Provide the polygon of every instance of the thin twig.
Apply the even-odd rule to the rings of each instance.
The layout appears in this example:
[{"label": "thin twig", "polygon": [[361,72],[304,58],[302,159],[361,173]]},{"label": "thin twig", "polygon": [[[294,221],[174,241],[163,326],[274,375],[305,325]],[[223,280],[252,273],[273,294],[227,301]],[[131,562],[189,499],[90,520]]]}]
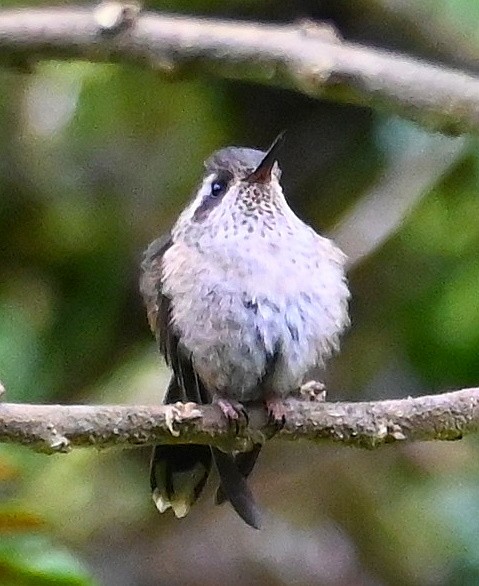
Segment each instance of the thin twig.
[{"label": "thin twig", "polygon": [[456,70],[431,64],[398,54],[345,42],[324,25],[301,22],[290,25],[272,25],[146,13],[138,14],[127,8],[105,18],[105,4],[100,9],[66,7],[0,11],[0,61],[12,65],[28,65],[40,58],[70,59],[75,58],[104,62],[111,61],[130,63],[153,68],[171,77],[184,77],[204,74],[263,83],[296,90],[312,96],[368,106],[400,114],[433,129],[454,133],[479,130],[479,78]]},{"label": "thin twig", "polygon": [[[79,406],[12,404],[0,404],[0,441],[26,445],[36,450],[49,453],[64,452],[77,447],[120,447],[153,445],[161,443],[192,443],[216,445],[225,449],[247,450],[256,441],[261,441],[272,436],[274,431],[267,421],[264,409],[257,407],[249,409],[249,423],[236,430],[228,422],[216,406],[198,406],[192,403],[169,406]],[[479,429],[479,387],[436,395],[385,401],[348,403],[344,402],[334,403],[291,399],[286,402],[286,422],[284,427],[275,437],[292,440],[305,439],[313,441],[328,440],[365,448],[374,448],[397,441],[440,440],[456,440]]]}]

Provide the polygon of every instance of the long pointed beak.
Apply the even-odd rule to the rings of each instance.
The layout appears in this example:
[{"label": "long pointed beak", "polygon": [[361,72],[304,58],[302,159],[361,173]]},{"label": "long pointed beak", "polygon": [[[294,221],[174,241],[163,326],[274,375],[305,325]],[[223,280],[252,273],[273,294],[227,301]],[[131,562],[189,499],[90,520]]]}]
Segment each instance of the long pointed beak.
[{"label": "long pointed beak", "polygon": [[255,170],[249,175],[244,180],[250,183],[266,183],[270,181],[272,169],[276,160],[277,153],[282,145],[285,133],[283,130],[275,139],[262,160]]}]

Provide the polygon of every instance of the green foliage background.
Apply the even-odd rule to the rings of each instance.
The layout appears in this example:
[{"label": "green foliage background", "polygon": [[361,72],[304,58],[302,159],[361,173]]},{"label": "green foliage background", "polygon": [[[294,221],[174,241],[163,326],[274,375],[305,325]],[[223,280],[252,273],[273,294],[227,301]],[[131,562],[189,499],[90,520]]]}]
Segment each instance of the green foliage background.
[{"label": "green foliage background", "polygon": [[[404,148],[419,147],[427,133],[404,121],[390,119],[364,108],[339,106],[284,91],[212,78],[169,82],[156,73],[130,67],[84,63],[39,62],[30,74],[0,69],[0,377],[11,401],[159,403],[168,377],[150,336],[137,288],[139,261],[146,244],[171,225],[201,176],[203,160],[215,149],[228,144],[266,147],[287,121],[288,139],[281,162],[291,206],[318,230],[329,233],[356,201],[365,196]],[[48,458],[14,446],[0,446],[0,585],[42,585],[264,584],[479,585],[479,448],[476,437],[453,444],[414,445],[368,453],[338,447],[268,444],[251,484],[269,515],[264,531],[254,534],[226,508],[212,507],[212,488],[185,521],[158,516],[151,503],[147,479],[147,452],[81,452]],[[327,375],[331,399],[389,398],[479,384],[479,152],[477,140],[469,138],[457,163],[416,205],[393,236],[351,272],[353,328]],[[479,0],[319,2],[200,2],[172,0],[149,7],[190,13],[289,21],[304,16],[333,21],[345,36],[470,69],[477,67]]]}]

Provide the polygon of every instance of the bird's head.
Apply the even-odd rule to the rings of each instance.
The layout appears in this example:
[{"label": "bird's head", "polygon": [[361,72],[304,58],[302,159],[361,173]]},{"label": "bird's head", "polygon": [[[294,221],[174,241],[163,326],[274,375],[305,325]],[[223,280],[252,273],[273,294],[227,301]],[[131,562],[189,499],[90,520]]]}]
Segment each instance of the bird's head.
[{"label": "bird's head", "polygon": [[280,181],[281,171],[276,159],[283,135],[281,133],[266,152],[249,148],[227,147],[215,152],[205,163],[205,175],[192,201],[182,214],[173,230],[180,234],[194,233],[196,238],[202,235],[213,237],[235,235],[242,233],[251,233],[259,227],[263,229],[274,226],[276,220],[286,205]]}]

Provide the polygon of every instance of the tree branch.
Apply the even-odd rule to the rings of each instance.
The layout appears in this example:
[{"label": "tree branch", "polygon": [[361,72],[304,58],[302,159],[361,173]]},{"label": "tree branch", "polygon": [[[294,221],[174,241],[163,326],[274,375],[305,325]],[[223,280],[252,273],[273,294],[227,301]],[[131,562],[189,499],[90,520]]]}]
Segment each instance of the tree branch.
[{"label": "tree branch", "polygon": [[405,56],[345,42],[334,34],[329,26],[302,22],[291,25],[273,25],[172,16],[145,12],[139,15],[130,7],[111,2],[96,8],[51,8],[0,11],[0,60],[7,64],[29,64],[33,59],[44,58],[126,62],[153,68],[169,76],[207,74],[233,79],[248,80],[292,89],[317,97],[343,102],[360,104],[400,114],[434,129],[454,133],[479,130],[479,78],[451,69],[430,64]]},{"label": "tree branch", "polygon": [[[46,453],[65,452],[77,447],[125,447],[152,445],[163,443],[187,443],[212,444],[225,449],[247,450],[255,442],[270,438],[275,431],[267,421],[264,409],[259,406],[248,410],[249,422],[237,431],[225,419],[218,407],[213,405],[199,406],[192,403],[163,406],[79,406],[12,404],[0,404],[0,441],[21,444]],[[311,441],[328,440],[359,447],[372,448],[398,441],[439,440],[456,440],[479,429],[479,387],[437,395],[375,402],[335,403],[291,399],[286,402],[286,422],[284,427],[275,437],[292,440],[303,438]]]}]

